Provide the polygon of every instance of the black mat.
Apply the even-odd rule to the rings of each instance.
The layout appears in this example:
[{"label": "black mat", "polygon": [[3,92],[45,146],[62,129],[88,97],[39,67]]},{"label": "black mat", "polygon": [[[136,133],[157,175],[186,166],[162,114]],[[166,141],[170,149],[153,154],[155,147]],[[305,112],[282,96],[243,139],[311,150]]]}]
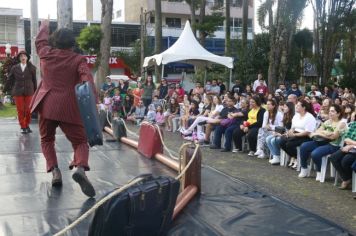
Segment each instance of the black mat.
[{"label": "black mat", "polygon": [[[72,172],[67,169],[73,155],[71,146],[62,133],[58,132],[56,143],[59,164],[62,171],[64,185],[60,190],[51,188],[51,174],[45,173],[45,160],[40,149],[37,125],[30,125],[35,133],[24,135],[20,134],[17,122],[13,120],[0,120],[0,176],[1,180],[0,189],[0,236],[28,235],[52,235],[62,229],[96,203],[95,199],[88,199],[82,194],[78,185],[72,181],[71,176]],[[272,197],[256,191],[250,186],[206,166],[202,171],[202,193],[200,197],[192,201],[179,217],[175,221],[169,235],[349,235],[342,228],[326,220]],[[97,199],[104,195],[107,191],[124,184],[130,179],[142,173],[153,173],[157,175],[167,175],[174,176],[176,173],[157,162],[144,158],[133,149],[117,143],[105,143],[104,146],[91,149],[90,156],[91,171],[87,173],[97,192]],[[80,236],[87,235],[88,227],[92,218],[88,218],[74,229],[67,235]]]}]

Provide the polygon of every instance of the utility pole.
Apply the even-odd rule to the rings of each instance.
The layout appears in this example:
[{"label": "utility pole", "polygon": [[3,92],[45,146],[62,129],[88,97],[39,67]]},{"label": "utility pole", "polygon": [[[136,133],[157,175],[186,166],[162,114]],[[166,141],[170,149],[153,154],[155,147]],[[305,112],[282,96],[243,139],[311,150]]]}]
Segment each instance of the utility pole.
[{"label": "utility pole", "polygon": [[72,14],[73,16],[73,11],[72,0],[57,0],[57,14],[58,24],[57,28],[59,29],[62,28],[66,28],[73,29],[73,19]]},{"label": "utility pole", "polygon": [[140,64],[140,73],[142,78],[144,72],[143,68],[144,56],[144,40],[145,28],[144,30],[145,24],[144,19],[145,19],[143,11],[143,7],[141,7],[140,12],[140,47],[141,45],[140,52],[141,57]]},{"label": "utility pole", "polygon": [[38,33],[38,1],[36,0],[31,0],[31,60],[33,65],[37,67],[36,72],[37,83],[39,83],[41,79],[40,74],[40,67],[39,60],[36,49],[35,44],[35,40]]}]

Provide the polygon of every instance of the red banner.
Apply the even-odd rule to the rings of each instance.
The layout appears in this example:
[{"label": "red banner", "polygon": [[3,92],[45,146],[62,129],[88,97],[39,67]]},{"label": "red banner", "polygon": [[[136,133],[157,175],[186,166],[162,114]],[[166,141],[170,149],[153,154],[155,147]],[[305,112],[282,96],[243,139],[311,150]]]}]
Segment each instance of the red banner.
[{"label": "red banner", "polygon": [[[115,57],[110,57],[109,60],[109,65],[110,69],[124,69],[124,74],[133,79],[130,69],[121,58]],[[85,56],[87,60],[87,63],[90,68],[94,68],[97,58],[97,56],[92,56],[86,55],[88,56]]]},{"label": "red banner", "polygon": [[[0,59],[3,59],[7,57],[6,52],[5,54],[6,47],[4,46],[0,46]],[[18,53],[18,47],[16,46],[12,46],[11,49],[11,57],[14,56],[16,56]]]}]

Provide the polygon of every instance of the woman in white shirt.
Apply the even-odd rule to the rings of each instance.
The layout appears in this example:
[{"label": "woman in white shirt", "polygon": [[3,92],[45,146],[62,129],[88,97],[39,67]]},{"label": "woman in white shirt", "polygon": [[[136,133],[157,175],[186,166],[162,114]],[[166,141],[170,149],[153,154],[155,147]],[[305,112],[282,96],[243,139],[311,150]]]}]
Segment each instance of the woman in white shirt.
[{"label": "woman in white shirt", "polygon": [[274,130],[276,126],[281,126],[284,124],[282,123],[283,117],[283,113],[278,111],[278,106],[275,100],[270,98],[267,102],[266,107],[267,112],[264,113],[263,122],[262,127],[259,129],[258,134],[257,147],[257,151],[253,154],[257,157],[262,159],[266,157],[265,153],[266,141],[267,136],[271,135]]},{"label": "woman in white shirt", "polygon": [[313,109],[310,103],[306,102],[305,100],[301,100],[296,104],[295,111],[296,112],[292,120],[292,125],[291,129],[287,132],[286,136],[282,138],[280,145],[282,150],[284,150],[291,158],[291,162],[295,163],[293,164],[292,168],[297,168],[297,163],[293,161],[296,160],[297,154],[297,147],[303,143],[310,140],[309,135],[316,130],[316,125],[316,118],[315,120]]},{"label": "woman in white shirt", "polygon": [[213,123],[211,124],[220,122],[220,119],[216,119],[220,113],[223,108],[223,106],[219,96],[213,96],[213,107],[211,110],[211,111],[208,116],[198,116],[194,121],[192,125],[187,129],[181,132],[183,135],[187,135],[191,134],[194,130],[197,125],[202,122]]}]

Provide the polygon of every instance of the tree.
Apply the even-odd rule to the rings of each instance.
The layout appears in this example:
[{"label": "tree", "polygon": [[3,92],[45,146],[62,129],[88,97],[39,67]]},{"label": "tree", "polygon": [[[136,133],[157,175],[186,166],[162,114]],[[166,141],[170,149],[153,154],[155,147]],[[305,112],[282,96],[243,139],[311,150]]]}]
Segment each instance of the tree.
[{"label": "tree", "polygon": [[79,36],[76,39],[80,49],[88,53],[89,54],[96,54],[99,52],[100,48],[100,43],[103,34],[99,25],[92,25],[82,29]]},{"label": "tree", "polygon": [[342,37],[347,30],[346,22],[352,11],[355,4],[356,0],[309,0],[313,7],[315,19],[315,56],[317,63],[317,67],[322,83],[326,83],[327,79],[331,77],[331,71],[333,66],[336,53],[339,48]]},{"label": "tree", "polygon": [[62,28],[66,28],[73,29],[73,17],[72,19],[73,13],[72,0],[57,0],[57,14],[58,24],[57,28],[59,29]]},{"label": "tree", "polygon": [[[155,54],[157,54],[161,53],[162,47],[162,17],[161,4],[161,0],[155,0]],[[158,66],[156,64],[155,69],[156,78],[160,78],[159,79],[165,75],[160,75],[160,71]]]},{"label": "tree", "polygon": [[[259,24],[264,28],[269,30],[270,38],[269,68],[268,73],[268,83],[271,89],[275,89],[278,81],[284,81],[288,70],[290,55],[290,51],[292,46],[293,36],[295,34],[298,22],[301,20],[302,13],[306,5],[306,0],[295,1],[293,0],[278,0],[275,14],[273,15],[272,7],[276,2],[273,0],[266,0],[260,7],[258,10],[258,14]],[[269,16],[269,24],[266,28],[264,23],[267,13]]]},{"label": "tree", "polygon": [[100,50],[98,54],[99,65],[98,68],[96,79],[95,81],[97,89],[99,90],[101,85],[105,82],[105,78],[110,72],[108,61],[109,61],[111,44],[111,25],[113,9],[113,0],[101,0],[102,7],[101,24],[102,38],[100,44]]},{"label": "tree", "polygon": [[230,22],[230,0],[224,0],[225,10],[225,45],[225,55],[228,56],[230,55],[231,51],[231,39]]}]

